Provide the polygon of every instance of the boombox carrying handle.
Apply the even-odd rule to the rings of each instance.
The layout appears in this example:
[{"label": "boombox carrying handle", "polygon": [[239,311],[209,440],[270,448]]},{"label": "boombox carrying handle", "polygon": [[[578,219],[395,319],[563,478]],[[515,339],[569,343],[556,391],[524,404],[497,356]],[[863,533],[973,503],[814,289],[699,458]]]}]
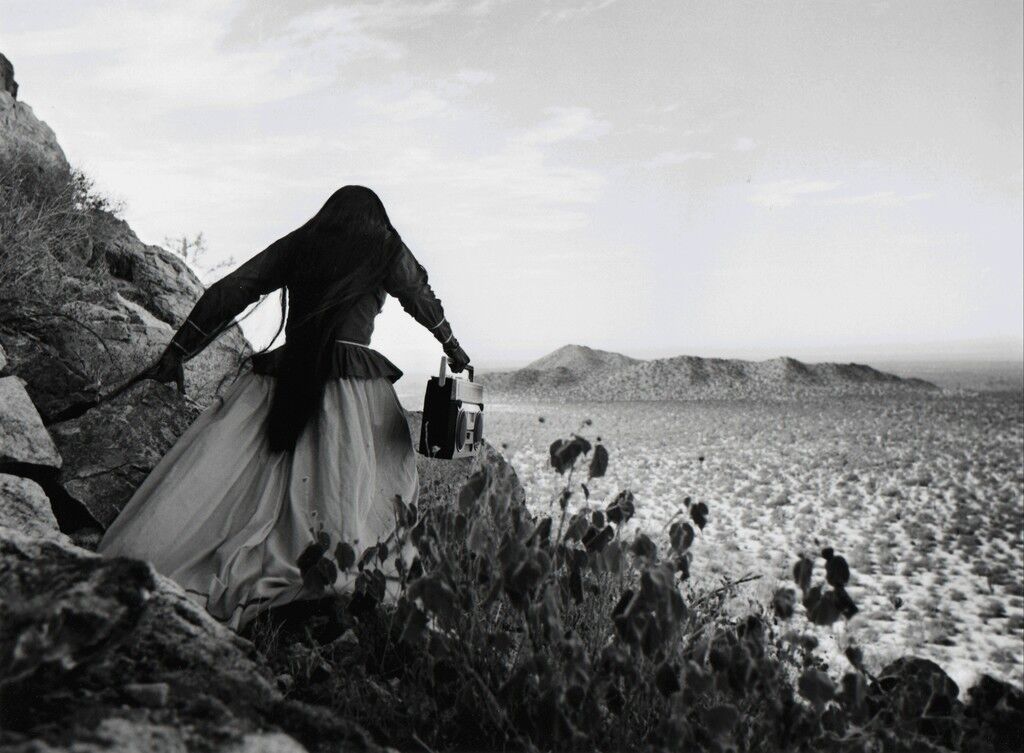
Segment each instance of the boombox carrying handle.
[{"label": "boombox carrying handle", "polygon": [[[438,383],[442,383],[447,379],[448,361],[447,356],[441,356],[440,368],[438,378]],[[466,369],[468,376],[470,382],[474,381],[474,367],[467,364]]]}]

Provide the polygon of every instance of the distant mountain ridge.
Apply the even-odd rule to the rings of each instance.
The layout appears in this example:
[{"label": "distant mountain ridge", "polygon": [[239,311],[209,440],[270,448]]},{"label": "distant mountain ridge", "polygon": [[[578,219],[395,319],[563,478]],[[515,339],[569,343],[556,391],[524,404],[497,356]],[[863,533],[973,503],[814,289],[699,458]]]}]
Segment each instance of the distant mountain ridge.
[{"label": "distant mountain ridge", "polygon": [[862,364],[805,363],[787,356],[761,361],[683,356],[645,360],[579,345],[566,345],[518,370],[481,374],[478,380],[486,385],[491,395],[543,400],[644,401],[761,397],[779,399],[816,395],[881,394],[932,391],[939,388],[921,379],[899,377]]}]

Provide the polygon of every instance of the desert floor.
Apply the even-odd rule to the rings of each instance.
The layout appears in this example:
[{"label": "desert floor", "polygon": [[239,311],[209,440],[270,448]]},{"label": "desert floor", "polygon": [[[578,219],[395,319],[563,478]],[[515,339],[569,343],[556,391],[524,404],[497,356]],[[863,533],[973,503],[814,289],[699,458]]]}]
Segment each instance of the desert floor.
[{"label": "desert floor", "polygon": [[[842,663],[837,654],[851,641],[864,649],[869,669],[909,652],[938,661],[964,689],[983,671],[1019,683],[1024,682],[1024,512],[1024,398],[1019,392],[968,396],[848,399],[777,403],[736,401],[712,403],[487,404],[487,435],[492,444],[502,445],[521,476],[536,512],[555,514],[548,502],[561,483],[547,461],[550,441],[576,432],[593,440],[599,436],[612,455],[608,475],[591,483],[591,506],[601,506],[627,487],[637,496],[637,518],[629,524],[661,537],[687,495],[710,506],[710,520],[697,549],[692,571],[703,580],[758,572],[762,579],[743,587],[733,606],[742,611],[753,601],[767,603],[776,586],[790,578],[791,566],[801,552],[815,557],[825,545],[848,558],[853,574],[850,591],[861,611],[851,621],[817,629],[823,652],[834,666]],[[574,505],[586,503],[578,492]]]}]

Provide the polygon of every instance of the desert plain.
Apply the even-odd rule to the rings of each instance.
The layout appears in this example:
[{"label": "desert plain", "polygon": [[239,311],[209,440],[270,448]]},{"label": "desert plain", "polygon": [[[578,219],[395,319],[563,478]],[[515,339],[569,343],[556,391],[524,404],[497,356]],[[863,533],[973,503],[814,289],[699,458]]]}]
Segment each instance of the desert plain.
[{"label": "desert plain", "polygon": [[611,460],[606,477],[591,482],[589,502],[577,485],[570,507],[602,507],[624,488],[636,494],[637,515],[628,525],[664,541],[669,521],[685,509],[685,498],[708,503],[710,514],[691,567],[695,584],[719,583],[751,573],[759,578],[738,588],[731,607],[740,612],[768,604],[776,588],[790,582],[792,565],[802,553],[815,558],[825,546],[846,557],[853,571],[850,592],[860,610],[852,619],[815,630],[825,659],[841,670],[840,652],[851,643],[862,648],[868,668],[879,668],[896,656],[912,654],[935,660],[965,689],[983,671],[1019,684],[1024,682],[1024,458],[1024,396],[1018,391],[972,392],[949,391],[926,394],[773,400],[558,403],[500,400],[487,404],[487,436],[512,460],[537,513],[553,514],[549,504],[564,481],[549,465],[548,447],[553,440],[576,432],[607,447]]}]

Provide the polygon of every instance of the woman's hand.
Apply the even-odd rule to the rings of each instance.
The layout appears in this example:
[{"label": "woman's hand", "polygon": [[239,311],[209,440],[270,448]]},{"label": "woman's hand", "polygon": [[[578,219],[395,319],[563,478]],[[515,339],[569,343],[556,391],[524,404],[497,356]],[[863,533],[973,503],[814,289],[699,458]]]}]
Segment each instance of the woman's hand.
[{"label": "woman's hand", "polygon": [[181,353],[172,347],[168,347],[156,362],[141,373],[138,379],[151,379],[163,383],[175,382],[179,393],[185,395],[184,380],[184,368]]},{"label": "woman's hand", "polygon": [[470,364],[470,358],[456,341],[453,347],[446,350],[446,352],[451,370],[456,373],[462,372]]}]

